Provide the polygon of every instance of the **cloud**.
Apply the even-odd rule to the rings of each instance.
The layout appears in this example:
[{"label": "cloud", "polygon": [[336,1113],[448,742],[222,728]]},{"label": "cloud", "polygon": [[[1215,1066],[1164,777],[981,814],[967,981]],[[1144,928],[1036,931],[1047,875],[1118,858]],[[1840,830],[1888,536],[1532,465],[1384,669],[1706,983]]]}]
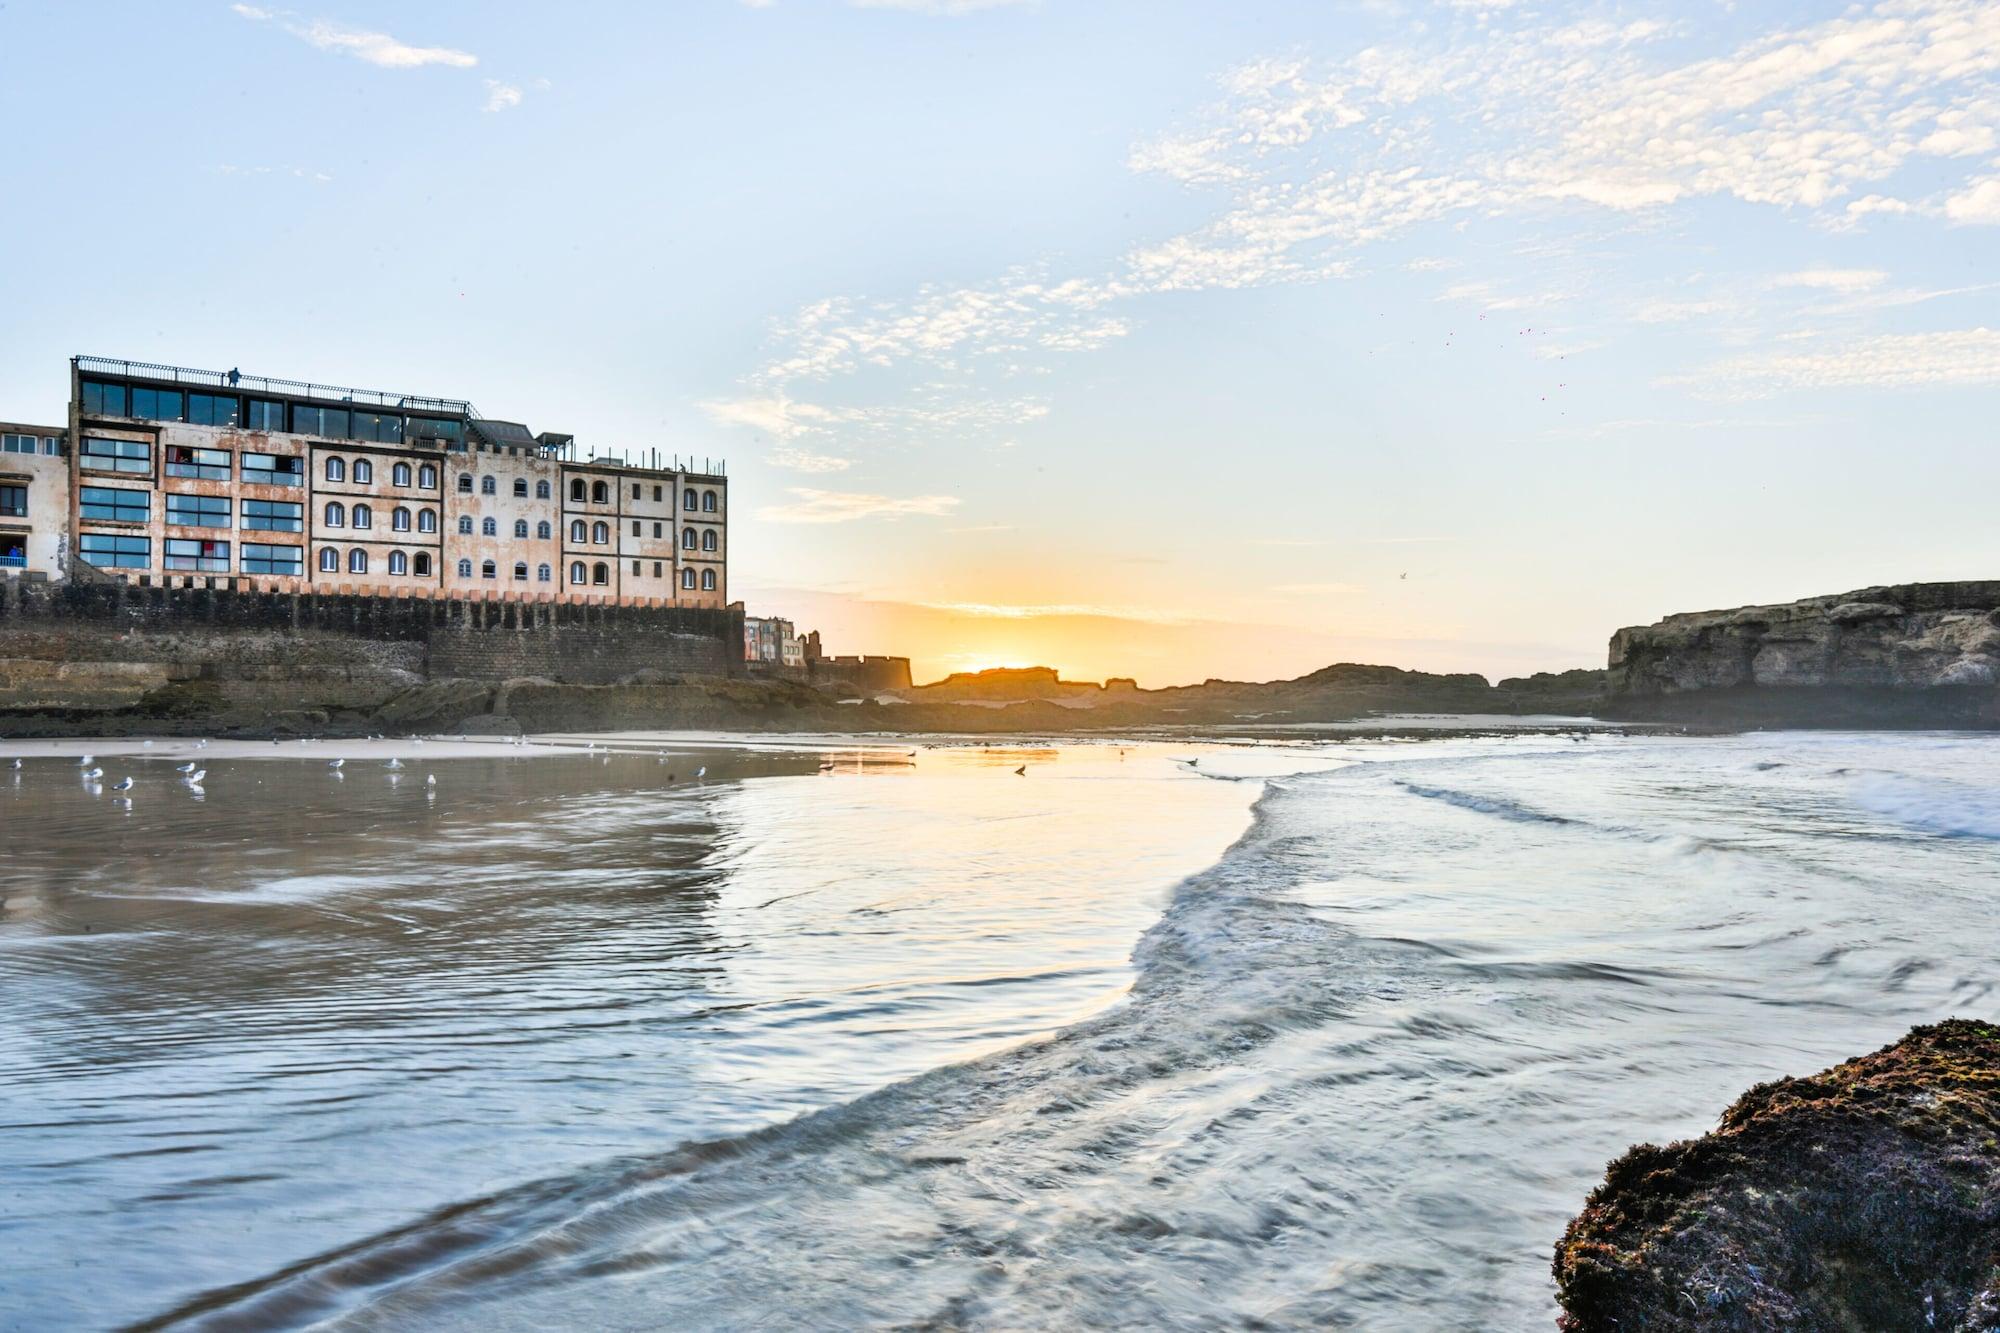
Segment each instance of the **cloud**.
[{"label": "cloud", "polygon": [[819,474],[843,471],[851,467],[851,460],[790,447],[782,447],[769,454],[767,462],[776,467],[801,472]]},{"label": "cloud", "polygon": [[1034,3],[1036,0],[848,0],[854,8],[898,10],[915,13],[946,16],[961,16],[985,10]]},{"label": "cloud", "polygon": [[1974,184],[1968,189],[1949,198],[1944,205],[1945,216],[1953,223],[1962,225],[1971,224],[2000,225],[2000,177],[1989,177]]},{"label": "cloud", "polygon": [[947,602],[918,602],[911,605],[973,617],[995,619],[1080,618],[1102,618],[1157,624],[1181,624],[1189,622],[1190,617],[1176,612],[1139,608],[1127,608],[1090,604],[1010,604]]},{"label": "cloud", "polygon": [[757,516],[767,522],[806,524],[840,523],[878,517],[897,518],[905,516],[946,516],[961,502],[957,497],[941,495],[898,497],[862,492],[839,492],[792,486],[788,491],[796,503],[762,507]]},{"label": "cloud", "polygon": [[303,20],[289,11],[273,10],[240,3],[231,5],[233,11],[247,20],[278,23],[285,31],[324,51],[345,55],[385,68],[404,69],[435,65],[460,68],[476,67],[479,59],[471,53],[453,48],[412,46],[383,33],[348,28],[323,19]]},{"label": "cloud", "polygon": [[1844,294],[1860,292],[1878,286],[1887,279],[1888,273],[1878,270],[1848,269],[1812,269],[1781,275],[1770,280],[1773,287],[1799,287],[1826,290]]},{"label": "cloud", "polygon": [[522,103],[524,94],[519,86],[508,84],[496,79],[485,79],[484,83],[488,91],[487,99],[482,109],[490,113],[505,111],[517,107]]},{"label": "cloud", "polygon": [[1707,398],[1755,398],[1799,389],[1862,388],[1896,389],[1970,386],[2000,384],[2000,331],[1980,327],[1963,330],[1867,336],[1802,352],[1757,353],[1725,361],[1691,375],[1672,377],[1662,382],[1684,386]]}]

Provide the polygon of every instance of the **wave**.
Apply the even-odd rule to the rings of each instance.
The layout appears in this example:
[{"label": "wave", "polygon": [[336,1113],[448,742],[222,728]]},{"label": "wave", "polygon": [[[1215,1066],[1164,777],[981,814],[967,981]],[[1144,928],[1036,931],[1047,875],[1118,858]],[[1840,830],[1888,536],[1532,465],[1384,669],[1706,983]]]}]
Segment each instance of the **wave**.
[{"label": "wave", "polygon": [[1439,801],[1464,809],[1518,822],[1558,825],[1570,825],[1578,822],[1567,817],[1534,809],[1525,805],[1497,798],[1417,784],[1400,780],[1396,785],[1416,796]]},{"label": "wave", "polygon": [[2000,789],[1975,787],[1939,779],[1920,779],[1893,773],[1876,773],[1855,782],[1852,791],[1857,806],[1909,829],[1949,837],[2000,839]]}]

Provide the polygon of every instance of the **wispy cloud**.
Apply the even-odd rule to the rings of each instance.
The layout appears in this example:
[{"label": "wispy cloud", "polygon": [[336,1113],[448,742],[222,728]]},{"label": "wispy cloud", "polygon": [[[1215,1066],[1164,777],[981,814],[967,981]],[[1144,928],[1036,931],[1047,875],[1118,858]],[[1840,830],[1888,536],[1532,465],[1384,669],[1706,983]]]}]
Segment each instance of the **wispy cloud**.
[{"label": "wispy cloud", "polygon": [[1811,269],[1777,276],[1770,283],[1776,287],[1800,287],[1844,293],[1854,293],[1874,288],[1886,281],[1889,275],[1881,270],[1857,269]]},{"label": "wispy cloud", "polygon": [[482,109],[490,113],[502,112],[520,106],[525,96],[521,87],[495,79],[486,79],[484,82],[488,95]]},{"label": "wispy cloud", "polygon": [[1980,327],[1964,330],[1867,336],[1797,352],[1754,353],[1719,363],[1694,374],[1670,377],[1664,382],[1689,388],[1701,396],[1723,398],[1755,398],[1792,390],[1866,387],[1892,389],[2000,384],[2000,331]]},{"label": "wispy cloud", "polygon": [[806,473],[823,474],[847,470],[852,465],[849,459],[786,446],[772,451],[767,460],[775,467]]},{"label": "wispy cloud", "polygon": [[273,22],[292,35],[323,51],[349,56],[383,68],[403,69],[437,65],[467,69],[478,64],[478,58],[470,52],[450,47],[410,45],[384,33],[346,27],[324,19],[307,20],[290,11],[267,9],[239,2],[230,8],[241,17],[257,22]]},{"label": "wispy cloud", "polygon": [[873,518],[898,518],[906,516],[946,516],[961,503],[957,497],[942,495],[899,497],[863,492],[840,492],[793,486],[787,490],[794,499],[794,503],[762,507],[757,517],[768,522],[803,524],[841,523]]},{"label": "wispy cloud", "polygon": [[1181,624],[1189,622],[1190,617],[1178,612],[1091,604],[1008,604],[957,602],[919,602],[912,605],[973,617],[1005,619],[1074,618],[1104,618],[1158,624]]}]

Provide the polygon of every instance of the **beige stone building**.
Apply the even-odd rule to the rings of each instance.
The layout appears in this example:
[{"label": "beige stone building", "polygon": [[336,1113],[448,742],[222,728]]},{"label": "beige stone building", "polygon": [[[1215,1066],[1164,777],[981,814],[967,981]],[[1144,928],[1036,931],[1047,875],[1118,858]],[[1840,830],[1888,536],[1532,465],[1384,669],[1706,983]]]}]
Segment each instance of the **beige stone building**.
[{"label": "beige stone building", "polygon": [[0,576],[60,578],[69,549],[69,466],[63,428],[0,422]]},{"label": "beige stone building", "polygon": [[67,488],[28,486],[31,521],[52,528],[51,572],[69,571],[69,557],[98,575],[152,583],[338,590],[389,596],[479,596],[723,607],[727,602],[727,481],[722,472],[578,458],[575,439],[481,416],[468,401],[393,394],[80,356],[72,361],[69,436],[77,444],[61,462]]}]

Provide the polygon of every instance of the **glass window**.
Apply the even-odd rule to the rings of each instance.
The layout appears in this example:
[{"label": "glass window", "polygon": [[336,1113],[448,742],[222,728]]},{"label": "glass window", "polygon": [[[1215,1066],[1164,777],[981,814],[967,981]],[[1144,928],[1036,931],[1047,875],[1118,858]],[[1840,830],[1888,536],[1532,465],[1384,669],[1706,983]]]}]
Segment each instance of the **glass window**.
[{"label": "glass window", "polygon": [[601,520],[592,524],[592,538],[593,544],[607,544],[610,539],[609,525]]},{"label": "glass window", "polygon": [[437,474],[435,466],[430,464],[425,464],[420,466],[418,473],[418,487],[431,490],[437,486]]},{"label": "glass window", "polygon": [[536,487],[536,499],[549,499],[553,496],[550,483],[547,479],[537,480]]},{"label": "glass window", "polygon": [[245,574],[261,574],[279,576],[298,577],[304,573],[302,547],[244,542],[241,549],[241,572]]},{"label": "glass window", "polygon": [[150,566],[150,538],[86,533],[79,536],[79,553],[85,562],[100,567],[145,569]]},{"label": "glass window", "polygon": [[165,469],[168,476],[213,480],[230,480],[232,473],[231,456],[228,450],[209,449],[170,445],[165,451]]},{"label": "glass window", "polygon": [[239,423],[241,412],[241,401],[235,397],[200,393],[189,393],[187,401],[187,419],[190,423],[221,427],[236,427]]},{"label": "glass window", "polygon": [[542,582],[549,582],[552,578],[552,569],[550,565],[546,563],[538,564],[537,571],[537,581]]},{"label": "glass window", "polygon": [[39,452],[40,442],[36,436],[14,433],[0,434],[0,452],[23,454],[34,454]]},{"label": "glass window", "polygon": [[293,432],[333,439],[345,439],[351,435],[350,413],[347,409],[312,406],[296,405],[291,408]]},{"label": "glass window", "polygon": [[663,524],[660,522],[654,522],[652,536],[656,539],[663,537]]},{"label": "glass window", "polygon": [[[266,400],[250,399],[247,403],[246,425],[250,430],[266,432],[285,430],[285,407],[283,403]],[[291,548],[269,548],[277,551]],[[245,558],[247,564],[248,557],[246,549]]]},{"label": "glass window", "polygon": [[131,390],[131,416],[156,420],[179,421],[185,419],[184,395],[178,390],[153,389],[134,386]]},{"label": "glass window", "polygon": [[704,512],[717,512],[718,506],[717,494],[714,490],[703,491],[702,508]]},{"label": "glass window", "polygon": [[[302,503],[251,499],[243,499],[240,510],[240,526],[246,530],[300,532],[303,527],[303,507]],[[250,547],[246,544],[244,552],[247,561]]]},{"label": "glass window", "polygon": [[392,575],[403,575],[407,573],[407,554],[399,550],[390,552],[388,560],[388,572]]},{"label": "glass window", "polygon": [[581,502],[585,501],[585,481],[580,478],[574,478],[570,486],[570,497],[572,501]]},{"label": "glass window", "polygon": [[345,508],[340,502],[331,501],[326,504],[324,511],[324,522],[326,526],[337,527],[345,526],[346,519]]},{"label": "glass window", "polygon": [[702,548],[704,552],[714,552],[718,549],[717,536],[713,529],[703,531],[702,537]]},{"label": "glass window", "polygon": [[326,480],[330,482],[344,482],[346,477],[346,467],[344,459],[336,456],[331,456],[325,459],[324,471]]},{"label": "glass window", "polygon": [[428,553],[419,552],[414,556],[413,571],[416,576],[428,577],[431,572],[431,559]]},{"label": "glass window", "polygon": [[497,563],[491,560],[487,560],[482,563],[481,570],[481,577],[485,579],[497,579]]},{"label": "glass window", "polygon": [[653,488],[653,499],[656,503],[663,501],[663,487],[656,484]]},{"label": "glass window", "polygon": [[698,497],[696,491],[692,488],[687,488],[683,494],[683,509],[692,510],[698,508]]},{"label": "glass window", "polygon": [[546,519],[536,523],[536,535],[538,539],[545,540],[552,539],[552,526]]},{"label": "glass window", "polygon": [[497,521],[491,517],[487,517],[482,520],[481,527],[481,534],[488,537],[497,535]]},{"label": "glass window", "polygon": [[292,456],[280,456],[245,452],[241,457],[242,480],[247,483],[268,485],[295,486],[302,484],[304,465],[303,458]]},{"label": "glass window", "polygon": [[663,576],[663,562],[659,561],[653,561],[653,577],[658,578]]},{"label": "glass window", "polygon": [[696,550],[698,540],[696,530],[690,527],[682,530],[682,547],[686,550]]},{"label": "glass window", "polygon": [[696,574],[692,568],[685,568],[681,571],[682,587],[687,590],[694,590],[696,586]]},{"label": "glass window", "polygon": [[582,544],[586,539],[586,524],[582,519],[572,520],[570,527],[570,540],[576,544]]},{"label": "glass window", "polygon": [[574,561],[570,567],[570,583],[577,585],[583,585],[586,581],[586,573],[584,563]]},{"label": "glass window", "polygon": [[473,519],[466,515],[460,515],[457,524],[458,532],[462,535],[471,535],[474,531]]},{"label": "glass window", "polygon": [[471,494],[474,488],[474,478],[469,474],[460,474],[458,481],[458,489],[460,493]]},{"label": "glass window", "polygon": [[642,489],[640,483],[634,482],[632,485],[632,494],[631,498],[639,501],[642,497]]},{"label": "glass window", "polygon": [[170,570],[227,573],[230,568],[230,546],[229,542],[194,539],[168,538],[164,544],[163,568]]},{"label": "glass window", "polygon": [[338,572],[339,566],[339,558],[338,551],[334,548],[322,548],[319,557],[319,569],[324,572]]},{"label": "glass window", "polygon": [[352,474],[352,481],[358,484],[372,483],[372,463],[366,459],[358,459],[353,463]]},{"label": "glass window", "polygon": [[148,442],[85,437],[80,451],[82,468],[125,473],[151,474],[151,446]]},{"label": "glass window", "polygon": [[412,475],[410,466],[406,463],[399,462],[392,467],[392,484],[397,487],[410,487]]},{"label": "glass window", "polygon": [[365,529],[372,527],[372,511],[369,505],[362,503],[357,503],[352,507],[351,516],[351,526],[358,529]]},{"label": "glass window", "polygon": [[609,503],[608,484],[601,480],[593,483],[591,488],[592,502],[600,504]]},{"label": "glass window", "polygon": [[0,517],[25,518],[28,512],[27,503],[27,486],[8,484],[0,486]]},{"label": "glass window", "polygon": [[516,581],[526,581],[528,578],[528,566],[526,562],[516,562],[513,571],[513,576]]},{"label": "glass window", "polygon": [[231,526],[231,502],[228,497],[169,493],[166,497],[166,520],[169,524],[226,528]]},{"label": "glass window", "polygon": [[418,531],[429,533],[437,531],[437,512],[427,509],[418,511]]},{"label": "glass window", "polygon": [[639,577],[642,573],[642,566],[640,561],[636,559],[632,561],[632,568],[631,572],[634,577]]},{"label": "glass window", "polygon": [[367,441],[401,444],[404,437],[404,423],[401,415],[357,410],[352,413],[351,426],[351,438]]},{"label": "glass window", "polygon": [[392,531],[409,531],[411,527],[411,513],[406,507],[398,506],[392,512]]},{"label": "glass window", "polygon": [[703,591],[715,591],[717,587],[715,571],[711,569],[702,571],[701,576],[701,586]]},{"label": "glass window", "polygon": [[609,566],[603,562],[598,562],[593,566],[592,573],[593,584],[601,586],[609,584]]},{"label": "glass window", "polygon": [[516,519],[513,530],[515,539],[524,539],[528,537],[529,529],[527,521],[523,519]]},{"label": "glass window", "polygon": [[496,479],[489,475],[481,478],[481,493],[487,495],[493,495],[497,493]]},{"label": "glass window", "polygon": [[82,385],[83,411],[90,415],[129,416],[127,389],[122,385],[86,380]]},{"label": "glass window", "polygon": [[528,481],[524,478],[516,478],[513,483],[513,495],[518,498],[525,498],[528,494]]},{"label": "glass window", "polygon": [[143,523],[150,518],[150,492],[106,487],[84,486],[80,488],[80,517],[86,520],[98,520]]},{"label": "glass window", "polygon": [[457,573],[459,578],[470,578],[472,573],[472,565],[470,559],[459,559],[457,566]]},{"label": "glass window", "polygon": [[632,537],[642,537],[642,523],[638,520],[632,521]]},{"label": "glass window", "polygon": [[368,572],[368,554],[363,548],[354,548],[349,551],[348,560],[348,569],[350,573],[362,574]]}]

